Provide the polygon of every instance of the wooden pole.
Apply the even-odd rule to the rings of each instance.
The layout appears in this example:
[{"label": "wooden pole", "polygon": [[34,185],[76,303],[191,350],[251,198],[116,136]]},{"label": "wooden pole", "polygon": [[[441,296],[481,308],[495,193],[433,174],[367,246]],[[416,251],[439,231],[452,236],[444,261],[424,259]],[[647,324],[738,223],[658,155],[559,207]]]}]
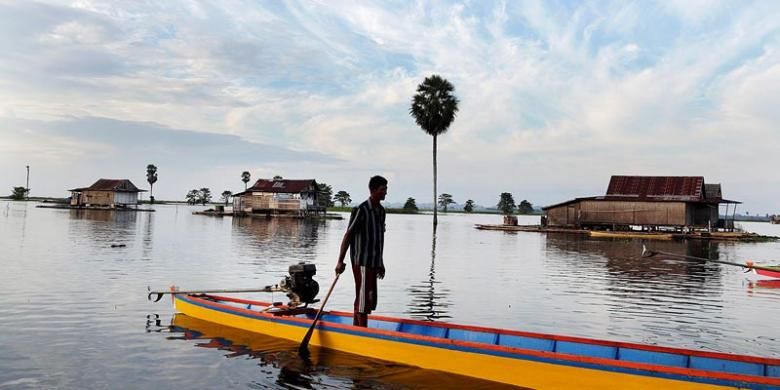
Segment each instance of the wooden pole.
[{"label": "wooden pole", "polygon": [[309,356],[308,345],[310,340],[312,336],[314,329],[322,314],[325,306],[341,274],[337,273],[335,278],[326,295],[319,310],[316,315],[304,338],[303,339],[299,348],[299,354],[305,357]]}]

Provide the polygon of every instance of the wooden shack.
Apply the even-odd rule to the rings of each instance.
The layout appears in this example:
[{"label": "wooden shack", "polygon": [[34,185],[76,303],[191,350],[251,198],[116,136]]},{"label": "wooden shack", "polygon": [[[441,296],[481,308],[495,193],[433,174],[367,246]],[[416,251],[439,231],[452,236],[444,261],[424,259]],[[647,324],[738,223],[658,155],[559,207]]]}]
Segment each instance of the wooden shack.
[{"label": "wooden shack", "polygon": [[702,176],[685,177],[669,176],[612,176],[605,196],[583,197],[544,207],[546,226],[555,227],[594,229],[626,230],[634,226],[650,229],[665,228],[684,229],[733,229],[733,220],[721,219],[719,208],[721,204],[737,204],[741,202],[723,199],[720,184],[705,184]]},{"label": "wooden shack", "polygon": [[136,207],[138,204],[138,193],[146,191],[138,188],[128,179],[99,179],[89,187],[77,188],[69,190],[71,193],[70,205],[74,207],[100,207],[117,208]]},{"label": "wooden shack", "polygon": [[317,184],[314,179],[297,180],[277,179],[260,179],[251,187],[244,191],[233,195],[233,209],[235,215],[249,215],[254,214],[303,217],[313,215],[324,215],[326,209],[318,204]]}]

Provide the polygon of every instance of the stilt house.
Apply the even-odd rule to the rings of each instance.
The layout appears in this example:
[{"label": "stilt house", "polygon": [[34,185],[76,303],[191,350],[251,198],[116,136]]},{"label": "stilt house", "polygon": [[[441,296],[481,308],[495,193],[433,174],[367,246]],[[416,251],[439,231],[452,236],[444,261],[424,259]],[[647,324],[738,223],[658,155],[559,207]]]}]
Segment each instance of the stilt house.
[{"label": "stilt house", "polygon": [[317,184],[314,179],[297,180],[277,179],[260,179],[251,187],[242,192],[233,195],[233,206],[234,214],[243,215],[253,214],[282,215],[300,217],[325,213],[325,208],[318,205]]},{"label": "stilt house", "polygon": [[138,193],[147,191],[137,188],[129,179],[100,179],[88,187],[71,189],[71,198],[70,205],[76,207],[104,207],[115,208],[136,207],[138,203]]},{"label": "stilt house", "polygon": [[[638,226],[644,229],[698,229],[702,230],[733,229],[733,217],[728,219],[729,205],[734,205],[733,214],[740,202],[723,199],[720,184],[706,184],[701,176],[684,177],[672,176],[612,176],[605,196],[598,196],[578,198],[543,208],[546,226],[553,227],[596,229],[625,230]],[[726,205],[725,218],[720,218],[720,204]]]}]

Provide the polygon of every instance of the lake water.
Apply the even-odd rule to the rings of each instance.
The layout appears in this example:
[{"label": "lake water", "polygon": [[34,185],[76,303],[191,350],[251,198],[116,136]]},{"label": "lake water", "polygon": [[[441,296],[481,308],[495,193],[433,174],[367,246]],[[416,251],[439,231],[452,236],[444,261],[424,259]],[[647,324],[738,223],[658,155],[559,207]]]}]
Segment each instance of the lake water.
[{"label": "lake water", "polygon": [[[297,345],[176,315],[167,298],[153,304],[146,299],[147,286],[162,290],[174,283],[184,289],[255,288],[278,283],[287,273],[288,265],[301,261],[316,263],[322,297],[333,279],[333,269],[347,220],[305,221],[283,219],[212,217],[191,215],[199,207],[155,205],[156,212],[77,211],[36,208],[34,203],[0,201],[0,388],[410,388],[414,387],[495,388],[491,383],[329,351],[318,351],[309,365],[296,356]],[[434,238],[430,215],[390,215],[387,219],[385,259],[388,276],[381,282],[378,314],[567,335],[780,358],[780,285],[752,281],[736,266],[639,257],[642,242],[635,240],[592,239],[569,235],[480,231],[473,228],[475,223],[500,223],[500,215],[443,215]],[[647,242],[651,249],[736,262],[752,259],[758,264],[780,263],[780,243]],[[349,270],[329,301],[328,309],[350,311],[354,292]],[[741,223],[746,230],[780,236],[780,225]],[[243,294],[251,298],[280,301],[286,298],[281,294]],[[520,217],[520,223],[537,223],[538,217]]]}]

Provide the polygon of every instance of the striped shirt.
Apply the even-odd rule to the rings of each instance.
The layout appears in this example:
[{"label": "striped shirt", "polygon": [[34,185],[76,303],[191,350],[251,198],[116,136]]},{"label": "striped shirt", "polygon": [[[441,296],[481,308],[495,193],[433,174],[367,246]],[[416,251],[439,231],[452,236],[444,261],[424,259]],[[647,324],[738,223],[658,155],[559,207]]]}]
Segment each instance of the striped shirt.
[{"label": "striped shirt", "polygon": [[383,266],[383,250],[385,226],[385,209],[380,205],[373,207],[370,200],[366,200],[358,206],[352,209],[348,230],[351,232],[350,251],[351,262],[355,265],[376,268]]}]

